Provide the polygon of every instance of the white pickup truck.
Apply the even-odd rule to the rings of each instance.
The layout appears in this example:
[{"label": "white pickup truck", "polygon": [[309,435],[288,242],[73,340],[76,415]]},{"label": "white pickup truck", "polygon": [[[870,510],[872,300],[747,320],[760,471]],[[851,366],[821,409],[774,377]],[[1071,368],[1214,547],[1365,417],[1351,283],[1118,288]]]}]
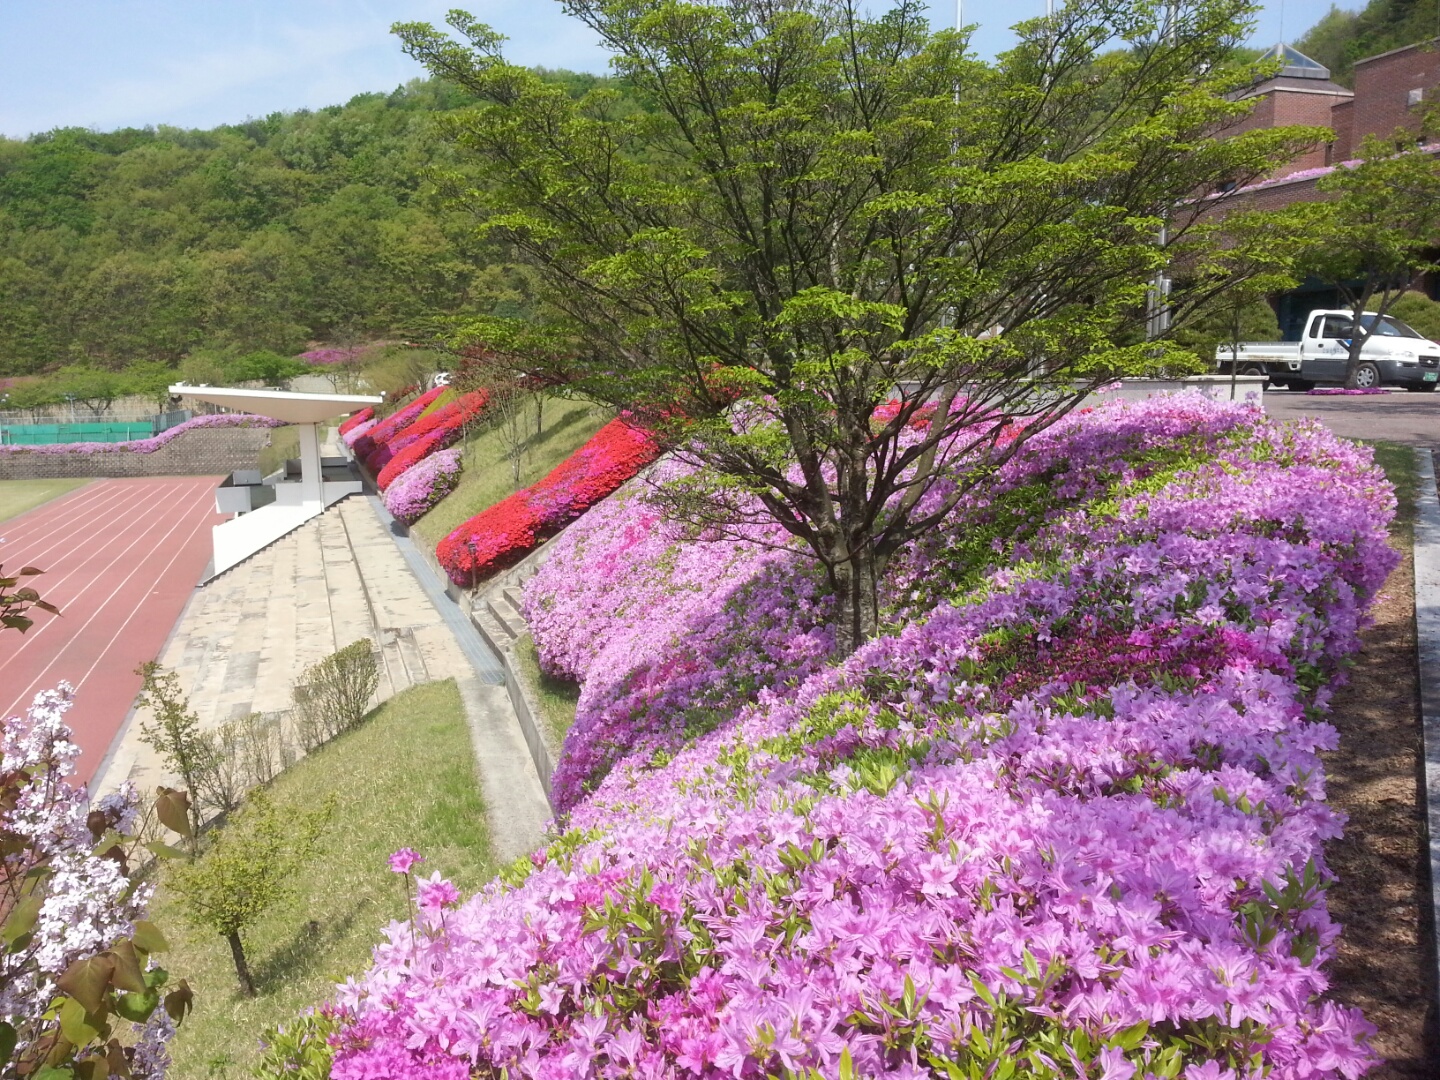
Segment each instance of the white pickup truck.
[{"label": "white pickup truck", "polygon": [[[1322,383],[1336,384],[1345,382],[1352,327],[1352,313],[1342,310],[1318,310],[1310,312],[1300,342],[1241,342],[1237,350],[1227,343],[1216,348],[1217,370],[1228,375],[1237,366],[1239,375],[1268,375],[1271,384],[1304,390]],[[1395,385],[1418,391],[1434,391],[1440,380],[1440,344],[1429,340],[1403,322],[1389,315],[1378,319],[1372,312],[1361,316],[1362,325],[1371,332],[1363,345],[1355,382],[1362,388]]]}]

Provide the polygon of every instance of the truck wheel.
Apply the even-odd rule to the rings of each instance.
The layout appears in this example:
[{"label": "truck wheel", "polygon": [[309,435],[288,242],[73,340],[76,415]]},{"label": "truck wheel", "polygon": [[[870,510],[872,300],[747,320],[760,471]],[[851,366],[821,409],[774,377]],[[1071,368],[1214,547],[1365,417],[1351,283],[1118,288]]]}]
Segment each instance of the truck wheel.
[{"label": "truck wheel", "polygon": [[1381,380],[1380,372],[1377,366],[1370,362],[1361,362],[1355,370],[1354,383],[1357,388],[1366,389],[1377,388]]},{"label": "truck wheel", "polygon": [[1243,376],[1264,376],[1268,375],[1268,371],[1264,366],[1257,364],[1250,364],[1241,367],[1239,374]]}]

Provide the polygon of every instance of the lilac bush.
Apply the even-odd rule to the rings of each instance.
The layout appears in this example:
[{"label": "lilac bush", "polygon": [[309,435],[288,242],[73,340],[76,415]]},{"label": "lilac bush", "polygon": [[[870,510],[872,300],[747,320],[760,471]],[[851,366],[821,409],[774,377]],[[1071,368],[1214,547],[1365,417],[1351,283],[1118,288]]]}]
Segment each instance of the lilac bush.
[{"label": "lilac bush", "polygon": [[[1366,619],[1366,607],[1398,558],[1385,541],[1394,498],[1367,449],[1340,442],[1316,424],[1273,425],[1259,410],[1188,396],[1108,405],[1043,432],[895,568],[884,586],[889,631],[837,665],[805,659],[792,679],[779,649],[717,698],[709,640],[753,631],[811,639],[824,620],[765,608],[782,594],[824,604],[802,562],[754,537],[730,552],[680,540],[634,490],[588,518],[526,592],[539,648],[550,670],[580,677],[593,708],[566,746],[566,757],[604,749],[593,793],[573,796],[564,833],[458,906],[439,890],[414,922],[392,923],[368,973],[339,989],[331,1077],[685,1077],[1181,1077],[1190,1080],[1359,1076],[1375,1062],[1364,1017],[1325,998],[1338,929],[1326,912],[1324,843],[1340,835],[1343,816],[1326,806],[1322,751],[1337,744],[1322,716]],[[607,702],[623,702],[638,673],[658,707],[623,711],[597,740]]]},{"label": "lilac bush", "polygon": [[45,444],[0,444],[0,453],[15,455],[91,455],[115,453],[151,454],[190,430],[231,427],[252,428],[271,428],[284,426],[284,422],[267,417],[237,413],[224,413],[194,417],[147,439],[108,443],[92,442]]},{"label": "lilac bush", "polygon": [[462,470],[461,449],[457,447],[440,451],[427,456],[401,474],[384,492],[384,502],[387,509],[393,516],[408,523],[416,521],[452,492],[458,483]]},{"label": "lilac bush", "polygon": [[[136,792],[128,785],[92,806],[86,788],[69,782],[79,753],[64,719],[72,703],[71,688],[63,682],[58,689],[37,694],[27,713],[0,721],[0,827],[0,924],[7,948],[0,949],[0,1035],[8,1029],[15,1040],[13,1050],[0,1057],[0,1073],[10,1064],[33,1072],[58,1035],[54,1009],[70,1003],[61,985],[70,966],[94,958],[102,961],[119,947],[144,964],[142,940],[135,932],[144,917],[153,886],[130,876],[121,840],[134,835],[138,819]],[[144,974],[154,1000],[128,1004],[129,1049],[116,1051],[135,1080],[163,1078],[169,1061],[165,1046],[175,1027],[166,1009],[158,1007],[163,974],[152,967]],[[116,1023],[105,1015],[114,1004],[103,985],[91,990],[103,1007],[90,1007],[91,1039],[81,1039],[62,1010],[65,1034],[81,1044],[56,1060],[55,1076],[89,1075],[73,1068],[71,1056],[91,1067],[106,1060],[106,1035]]]}]

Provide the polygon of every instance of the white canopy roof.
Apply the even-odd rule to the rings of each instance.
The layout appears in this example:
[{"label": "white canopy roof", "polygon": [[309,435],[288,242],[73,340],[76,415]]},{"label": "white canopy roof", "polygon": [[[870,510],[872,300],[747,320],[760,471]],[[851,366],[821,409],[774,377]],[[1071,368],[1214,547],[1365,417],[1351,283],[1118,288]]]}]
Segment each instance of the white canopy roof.
[{"label": "white canopy roof", "polygon": [[344,413],[350,413],[370,405],[378,405],[384,400],[380,397],[367,395],[303,393],[284,391],[187,386],[183,383],[169,386],[170,393],[248,413],[269,417],[291,424],[318,423]]}]

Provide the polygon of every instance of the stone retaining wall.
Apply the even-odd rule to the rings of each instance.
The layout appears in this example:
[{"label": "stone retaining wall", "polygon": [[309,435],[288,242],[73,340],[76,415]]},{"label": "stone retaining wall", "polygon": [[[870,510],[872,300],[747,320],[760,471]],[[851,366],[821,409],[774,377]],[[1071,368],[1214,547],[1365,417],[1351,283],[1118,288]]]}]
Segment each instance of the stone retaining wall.
[{"label": "stone retaining wall", "polygon": [[256,469],[261,449],[269,444],[271,428],[197,428],[182,433],[152,453],[146,454],[123,450],[88,453],[40,453],[20,450],[0,453],[0,480],[13,479],[112,477],[149,477],[175,475],[225,475],[239,469]]}]

